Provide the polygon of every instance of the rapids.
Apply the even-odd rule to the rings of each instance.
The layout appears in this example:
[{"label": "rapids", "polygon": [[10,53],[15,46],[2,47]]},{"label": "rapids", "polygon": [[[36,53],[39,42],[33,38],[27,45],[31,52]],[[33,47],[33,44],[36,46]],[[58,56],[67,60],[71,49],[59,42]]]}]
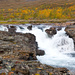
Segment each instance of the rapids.
[{"label": "rapids", "polygon": [[[19,25],[21,26],[15,25],[17,28],[16,32],[27,33],[31,33],[35,35],[36,36],[36,40],[38,43],[38,45],[39,49],[40,49],[45,51],[45,55],[43,56],[37,56],[37,58],[41,63],[49,65],[56,67],[65,67],[71,69],[75,69],[75,57],[71,57],[73,56],[69,53],[75,53],[74,48],[74,44],[72,38],[68,38],[70,37],[65,34],[66,32],[63,30],[66,28],[62,28],[62,30],[58,31],[57,30],[57,34],[50,38],[50,36],[49,38],[45,31],[47,29],[51,27],[52,26],[44,25],[33,25],[33,26],[32,30],[28,30],[27,27],[28,26],[31,24],[27,24],[25,25]],[[2,26],[0,26],[0,30],[3,31],[8,31],[6,27]]]}]

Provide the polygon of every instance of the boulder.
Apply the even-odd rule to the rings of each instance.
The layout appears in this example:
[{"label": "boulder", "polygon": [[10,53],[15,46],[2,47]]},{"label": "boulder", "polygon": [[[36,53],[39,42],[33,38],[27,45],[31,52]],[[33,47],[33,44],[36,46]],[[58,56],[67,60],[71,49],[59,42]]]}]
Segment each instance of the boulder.
[{"label": "boulder", "polygon": [[32,25],[30,26],[28,26],[27,29],[32,30]]},{"label": "boulder", "polygon": [[9,35],[14,35],[12,34],[16,33],[16,26],[7,26],[8,30],[8,32],[11,34]]},{"label": "boulder", "polygon": [[43,50],[36,50],[36,55],[40,55],[39,56],[45,55],[45,51]]},{"label": "boulder", "polygon": [[56,34],[57,33],[56,28],[57,27],[51,27],[50,29],[46,29],[45,31],[48,35],[49,37],[51,35],[52,36]]}]

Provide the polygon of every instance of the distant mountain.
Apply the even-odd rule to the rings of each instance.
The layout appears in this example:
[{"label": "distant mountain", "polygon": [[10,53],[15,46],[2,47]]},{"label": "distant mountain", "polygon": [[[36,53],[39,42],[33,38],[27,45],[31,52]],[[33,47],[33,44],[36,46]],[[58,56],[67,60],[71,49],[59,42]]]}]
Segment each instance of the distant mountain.
[{"label": "distant mountain", "polygon": [[[60,6],[65,7],[63,6],[67,3],[69,5],[66,5],[67,7],[73,5],[75,5],[75,0],[0,0],[0,9],[6,9],[13,8],[11,9],[21,8],[28,7],[32,8],[42,6],[40,5],[45,5],[44,7],[44,9],[46,5],[47,6],[47,5],[53,7]],[[71,5],[71,3],[72,3],[72,4]]]}]

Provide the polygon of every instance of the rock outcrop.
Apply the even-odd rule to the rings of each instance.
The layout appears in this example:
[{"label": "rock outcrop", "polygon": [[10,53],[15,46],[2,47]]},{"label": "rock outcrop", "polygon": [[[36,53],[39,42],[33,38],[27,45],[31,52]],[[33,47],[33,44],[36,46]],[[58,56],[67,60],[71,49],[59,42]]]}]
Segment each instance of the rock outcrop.
[{"label": "rock outcrop", "polygon": [[10,26],[9,28],[8,26],[8,32],[2,31],[0,31],[0,75],[70,75],[69,72],[69,70],[65,68],[55,68],[48,65],[43,64],[38,61],[36,61],[37,57],[36,59],[36,55],[43,55],[46,53],[42,50],[38,50],[38,45],[36,41],[36,38],[33,34],[29,33],[21,34],[23,33],[16,33],[16,28],[14,26]]},{"label": "rock outcrop", "polygon": [[27,29],[32,30],[32,25],[30,26],[28,26]]},{"label": "rock outcrop", "polygon": [[45,54],[44,50],[36,50],[36,55],[40,55],[39,56],[45,55]]},{"label": "rock outcrop", "polygon": [[32,60],[36,59],[36,48],[37,50],[36,40],[35,42],[36,39],[34,35],[30,33],[23,34],[21,33],[15,33],[13,36],[11,33],[11,36],[9,32],[6,32],[0,31],[0,52],[2,55],[3,59],[9,58],[12,59],[10,58],[15,59],[13,58],[18,59],[22,59],[27,60],[34,59]]},{"label": "rock outcrop", "polygon": [[65,30],[67,35],[69,35],[70,38],[73,38],[74,42],[75,45],[75,25],[70,25],[72,26],[67,26]]},{"label": "rock outcrop", "polygon": [[50,37],[56,34],[57,32],[55,27],[51,27],[50,29],[46,29],[45,32],[49,35],[47,36],[51,36]]},{"label": "rock outcrop", "polygon": [[38,61],[28,61],[14,60],[1,60],[2,63],[0,63],[0,75],[7,75],[5,74],[10,75],[70,75],[69,72],[69,70],[65,68],[56,68],[43,64],[42,64]]}]

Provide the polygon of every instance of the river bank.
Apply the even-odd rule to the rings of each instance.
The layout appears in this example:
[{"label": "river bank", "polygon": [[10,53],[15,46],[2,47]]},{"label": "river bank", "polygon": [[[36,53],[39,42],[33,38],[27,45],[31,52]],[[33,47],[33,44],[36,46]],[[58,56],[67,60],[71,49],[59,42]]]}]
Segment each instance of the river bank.
[{"label": "river bank", "polygon": [[48,23],[62,23],[71,22],[75,22],[75,19],[53,19],[49,20],[12,20],[4,21],[0,21],[0,24],[19,24],[17,25],[22,24],[27,24],[25,23],[35,24]]},{"label": "river bank", "polygon": [[[41,55],[39,56],[43,55],[41,54],[36,53],[39,51],[37,51],[38,47],[42,46],[42,48],[44,44],[42,43],[38,46],[36,42],[36,39],[38,39],[39,39],[36,35],[36,38],[35,37],[33,34],[34,33],[37,35],[37,30],[39,33],[39,30],[41,35],[39,35],[41,39],[42,38],[40,41],[45,38],[43,37],[45,36],[41,36],[42,34],[44,35],[42,31],[44,31],[41,28],[45,27],[41,25],[36,29],[35,29],[36,27],[34,27],[36,25],[33,25],[34,29],[33,27],[33,29],[30,28],[31,26],[30,27],[26,26],[29,30],[26,31],[29,32],[33,30],[36,30],[31,34],[29,33],[23,33],[23,32],[25,32],[26,28],[25,29],[23,24],[23,26],[19,26],[18,24],[17,32],[17,33],[14,32],[15,31],[15,27],[11,25],[12,28],[10,29],[9,27],[9,32],[1,31],[0,32],[0,36],[1,46],[0,44],[2,58],[1,59],[1,72],[7,70],[7,73],[14,73],[12,74],[16,73],[15,74],[17,73],[17,75],[22,74],[26,74],[30,75],[30,73],[34,74],[35,75],[39,74],[40,75],[40,73],[42,74],[46,74],[46,75],[50,74],[53,75],[51,74],[61,75],[65,74],[72,75],[67,68],[56,68],[52,67],[48,65],[43,64],[37,61],[36,58],[36,54]],[[70,39],[67,38],[67,40],[63,37],[65,41],[67,41],[69,44]],[[53,63],[48,62],[47,60],[47,64],[50,64],[48,63],[52,64]],[[58,60],[57,59],[56,64],[60,61]],[[55,53],[48,52],[50,53],[50,55]],[[58,57],[54,55],[53,54],[53,58],[54,60],[54,56],[56,57]],[[58,64],[62,66],[63,63],[60,63],[62,64]],[[45,40],[47,41],[47,37]],[[41,52],[39,53],[42,53],[42,51],[40,50]],[[54,62],[51,60],[50,58],[51,62]],[[7,28],[7,25],[3,25],[6,26]],[[18,32],[22,32],[22,33],[19,33]],[[72,65],[71,63],[69,66]],[[54,30],[51,31],[54,32]],[[49,47],[48,45],[47,49]],[[66,67],[68,65],[64,66]],[[21,70],[18,69],[21,68]],[[73,21],[72,23],[74,24]],[[53,27],[52,29],[54,29]],[[4,66],[5,64],[5,68]],[[15,61],[12,61],[13,60]],[[44,63],[44,60],[43,61]],[[66,63],[66,60],[65,61]]]}]

